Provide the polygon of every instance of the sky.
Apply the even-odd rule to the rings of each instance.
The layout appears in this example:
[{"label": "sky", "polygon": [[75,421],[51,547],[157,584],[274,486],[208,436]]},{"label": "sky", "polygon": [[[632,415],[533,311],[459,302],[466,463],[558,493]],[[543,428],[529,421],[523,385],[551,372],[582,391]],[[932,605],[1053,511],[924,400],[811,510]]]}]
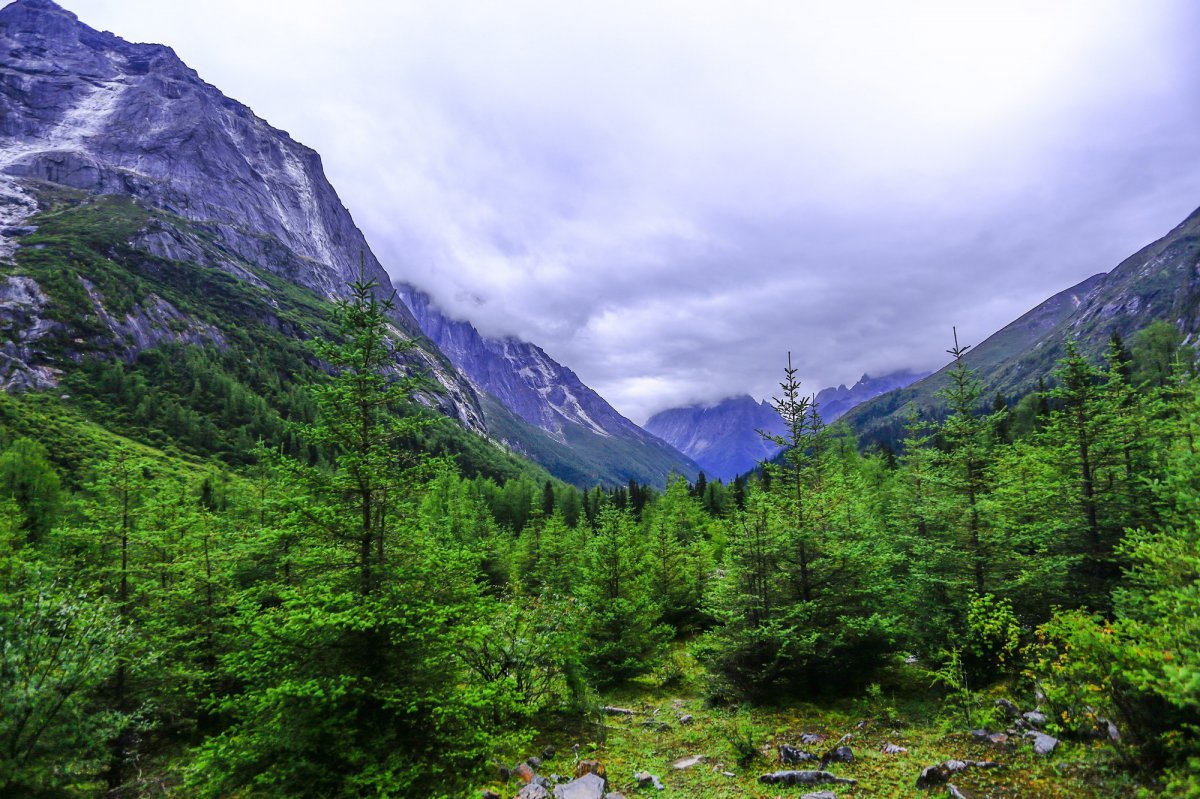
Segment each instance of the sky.
[{"label": "sky", "polygon": [[322,154],[327,174],[391,275],[426,289],[451,317],[468,319],[487,335],[514,335],[537,343],[637,423],[657,410],[748,393],[763,399],[776,390],[789,350],[806,390],[856,381],[861,374],[941,367],[954,325],[962,342],[977,343],[1046,298],[1116,264],[1177,225],[1200,202],[1200,5],[1186,0],[823,1],[398,2],[379,0],[61,0],[86,23],[130,40],[167,43],[208,81]]}]

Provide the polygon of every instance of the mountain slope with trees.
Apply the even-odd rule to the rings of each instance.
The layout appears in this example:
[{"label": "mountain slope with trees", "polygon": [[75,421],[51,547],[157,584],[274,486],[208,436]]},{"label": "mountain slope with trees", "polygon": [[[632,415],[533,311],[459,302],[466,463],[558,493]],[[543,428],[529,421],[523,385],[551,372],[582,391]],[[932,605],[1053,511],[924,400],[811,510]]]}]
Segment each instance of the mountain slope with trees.
[{"label": "mountain slope with trees", "polygon": [[[1060,292],[977,345],[966,356],[967,363],[975,369],[989,392],[1012,404],[1033,392],[1065,350],[1065,341],[1073,338],[1082,351],[1098,362],[1113,332],[1127,339],[1155,320],[1167,320],[1187,337],[1200,333],[1200,283],[1196,272],[1200,257],[1200,210],[1196,211],[1162,238],[1135,253],[1107,274],[1098,274],[1065,291]],[[846,414],[845,420],[867,440],[894,443],[901,438],[906,410],[911,403],[927,414],[942,414],[946,407],[936,394],[948,384],[948,369],[944,369],[910,386],[884,395],[862,405]]]}]

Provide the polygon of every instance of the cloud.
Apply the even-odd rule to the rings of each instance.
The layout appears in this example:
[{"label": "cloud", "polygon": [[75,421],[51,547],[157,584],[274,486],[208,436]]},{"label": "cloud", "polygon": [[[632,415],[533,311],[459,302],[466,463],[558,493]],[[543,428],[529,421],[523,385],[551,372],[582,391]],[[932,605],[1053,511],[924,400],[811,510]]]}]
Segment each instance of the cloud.
[{"label": "cloud", "polygon": [[490,334],[515,334],[538,343],[636,421],[673,404],[710,401],[741,392],[769,396],[790,349],[810,390],[897,368],[940,366],[951,324],[974,343],[1052,294],[1107,269],[1178,222],[1200,202],[1200,75],[1191,40],[1199,15],[1189,2],[821,3],[308,2],[211,0],[202,4],[128,0],[66,0],[84,21],[130,38],[168,42],[205,78],[322,153],[331,179],[392,275],[422,285],[450,312]]}]

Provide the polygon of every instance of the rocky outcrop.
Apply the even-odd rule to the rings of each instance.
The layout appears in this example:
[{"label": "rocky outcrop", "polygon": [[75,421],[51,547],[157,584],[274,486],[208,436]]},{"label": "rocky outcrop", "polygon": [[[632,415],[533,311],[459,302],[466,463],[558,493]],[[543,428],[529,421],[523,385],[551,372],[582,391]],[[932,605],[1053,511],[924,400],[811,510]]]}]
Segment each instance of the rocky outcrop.
[{"label": "rocky outcrop", "polygon": [[0,386],[5,390],[38,390],[54,387],[58,380],[56,371],[44,358],[41,342],[57,327],[56,323],[45,318],[44,311],[48,299],[36,282],[30,278],[22,276],[8,276],[0,285],[0,327],[5,338],[0,346]]},{"label": "rocky outcrop", "polygon": [[224,337],[218,328],[195,319],[181,312],[161,297],[151,294],[143,299],[131,310],[118,319],[110,314],[103,296],[89,280],[80,277],[92,305],[95,315],[110,331],[112,340],[108,350],[120,353],[129,359],[144,350],[166,343],[179,343],[195,345],[212,344],[219,346],[224,345]]},{"label": "rocky outcrop", "polygon": [[[367,277],[389,286],[389,278],[323,173],[320,156],[201,79],[166,45],[129,43],[110,33],[96,31],[50,0],[18,0],[0,11],[0,45],[6,54],[0,72],[0,172],[78,188],[89,192],[127,194],[189,220],[210,222],[220,229],[244,229],[275,239],[293,253],[314,263],[304,285],[327,297],[339,296],[359,271],[360,257]],[[234,234],[226,242],[239,249],[244,242]],[[401,310],[403,326],[414,329],[411,318]]]}]

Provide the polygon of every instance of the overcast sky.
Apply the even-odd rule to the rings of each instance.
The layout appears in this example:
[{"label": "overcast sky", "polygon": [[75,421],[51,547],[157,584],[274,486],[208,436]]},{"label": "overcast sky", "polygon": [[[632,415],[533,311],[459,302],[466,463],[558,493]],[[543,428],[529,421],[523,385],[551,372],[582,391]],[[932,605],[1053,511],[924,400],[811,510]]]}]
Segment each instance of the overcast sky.
[{"label": "overcast sky", "polygon": [[514,334],[540,345],[638,423],[657,409],[744,393],[770,397],[789,349],[808,390],[855,381],[862,373],[942,366],[952,324],[974,344],[1045,298],[1117,263],[1179,222],[1200,203],[1200,7],[1186,0],[942,2],[533,2],[218,0],[61,0],[86,23],[132,40],[168,43],[207,80],[321,153],[330,178],[390,273],[427,289],[452,316],[469,319],[486,334]]}]

